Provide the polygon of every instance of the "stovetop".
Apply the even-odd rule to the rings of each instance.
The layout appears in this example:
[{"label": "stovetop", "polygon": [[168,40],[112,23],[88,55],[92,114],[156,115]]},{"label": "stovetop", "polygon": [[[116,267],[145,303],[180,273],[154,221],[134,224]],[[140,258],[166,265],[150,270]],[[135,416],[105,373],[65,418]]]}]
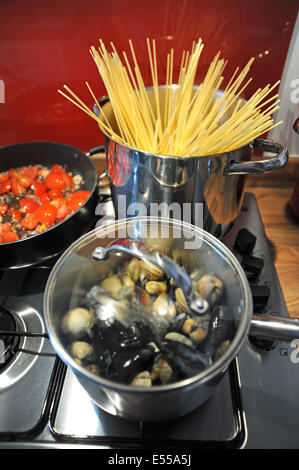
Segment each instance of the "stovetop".
[{"label": "stovetop", "polygon": [[[46,335],[35,337],[21,337],[14,358],[0,374],[0,448],[74,448],[143,449],[147,448],[180,450],[207,448],[299,448],[298,394],[299,372],[296,361],[292,360],[293,349],[289,343],[257,341],[249,336],[236,359],[232,362],[213,396],[197,410],[177,420],[155,423],[129,421],[110,415],[96,407],[91,401],[71,370],[57,357]],[[0,282],[0,306],[9,310],[18,320],[21,331],[45,333],[42,305],[44,289],[52,264],[2,272]],[[252,282],[252,286],[263,286],[269,289],[270,296],[265,307],[256,303],[256,308],[263,314],[288,317],[287,311],[273,262],[271,248],[266,237],[254,194],[246,193],[238,221],[223,241],[236,255],[240,262],[244,262],[244,255],[234,250],[235,241],[240,229],[247,228],[257,239],[252,255],[262,261],[264,266],[257,280]],[[110,201],[103,209],[109,214]]]}]

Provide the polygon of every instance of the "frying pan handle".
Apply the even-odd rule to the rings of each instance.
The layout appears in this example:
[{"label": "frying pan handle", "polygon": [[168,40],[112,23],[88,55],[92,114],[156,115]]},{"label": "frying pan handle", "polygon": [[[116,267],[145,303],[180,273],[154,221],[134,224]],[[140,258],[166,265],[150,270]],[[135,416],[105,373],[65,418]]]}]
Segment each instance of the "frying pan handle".
[{"label": "frying pan handle", "polygon": [[115,241],[105,248],[101,247],[97,247],[92,254],[93,259],[98,260],[105,260],[110,251],[121,251],[153,264],[159,268],[169,276],[173,278],[177,285],[181,287],[185,295],[188,304],[191,310],[200,315],[206,313],[209,307],[208,302],[204,299],[195,294],[191,280],[186,271],[179,267],[171,258],[162,255],[157,251],[150,251],[143,243],[124,238]]},{"label": "frying pan handle", "polygon": [[288,159],[288,151],[287,147],[280,142],[275,140],[260,138],[256,138],[253,142],[253,149],[259,150],[264,152],[268,152],[276,154],[275,156],[269,159],[259,160],[255,160],[243,162],[230,163],[224,170],[224,175],[245,175],[262,174],[267,173],[280,168],[285,165]]},{"label": "frying pan handle", "polygon": [[291,341],[295,339],[299,339],[299,320],[295,319],[279,317],[268,315],[253,315],[251,322],[250,331],[250,335],[260,338],[264,339],[282,341]]},{"label": "frying pan handle", "polygon": [[88,150],[87,155],[87,156],[91,156],[98,153],[105,153],[105,147],[104,145],[101,145],[94,147]]}]

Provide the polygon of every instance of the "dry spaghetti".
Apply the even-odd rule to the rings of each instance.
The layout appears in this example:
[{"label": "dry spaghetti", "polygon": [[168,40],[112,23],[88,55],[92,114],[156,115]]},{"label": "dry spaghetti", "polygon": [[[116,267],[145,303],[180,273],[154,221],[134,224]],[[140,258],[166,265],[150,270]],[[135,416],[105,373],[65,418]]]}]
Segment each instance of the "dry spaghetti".
[{"label": "dry spaghetti", "polygon": [[[255,58],[251,58],[242,70],[236,69],[224,90],[221,87],[224,79],[223,72],[227,62],[220,58],[220,51],[211,63],[201,84],[195,88],[195,78],[198,65],[204,45],[200,39],[192,47],[191,51],[183,51],[177,84],[173,85],[174,49],[167,56],[163,101],[160,92],[158,73],[156,43],[147,39],[148,56],[153,86],[154,100],[150,101],[138,63],[132,41],[129,42],[133,65],[123,51],[123,63],[112,42],[112,51],[108,52],[102,40],[97,50],[93,45],[90,52],[105,85],[117,125],[113,127],[100,105],[98,117],[69,87],[63,85],[69,95],[58,89],[61,94],[91,117],[97,121],[103,133],[118,142],[142,151],[159,154],[181,156],[201,156],[221,153],[241,147],[282,122],[274,123],[272,115],[279,107],[278,93],[266,99],[280,82],[258,89],[247,102],[240,97],[253,78],[246,79]],[[85,82],[93,99],[97,103],[94,93],[87,82]]]}]

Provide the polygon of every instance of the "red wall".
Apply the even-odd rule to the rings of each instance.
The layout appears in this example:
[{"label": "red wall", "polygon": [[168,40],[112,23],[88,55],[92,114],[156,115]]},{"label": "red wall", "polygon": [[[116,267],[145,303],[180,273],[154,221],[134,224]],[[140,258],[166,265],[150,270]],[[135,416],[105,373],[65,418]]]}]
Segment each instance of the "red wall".
[{"label": "red wall", "polygon": [[96,45],[100,37],[107,44],[112,40],[118,50],[128,49],[128,39],[132,38],[142,70],[149,86],[149,70],[146,58],[145,37],[156,38],[158,53],[160,78],[163,82],[167,54],[171,47],[175,48],[178,66],[180,54],[183,48],[190,48],[193,40],[202,37],[205,46],[197,79],[219,49],[229,61],[225,75],[229,78],[229,73],[238,65],[243,66],[251,56],[257,57],[252,69],[253,83],[247,93],[252,93],[257,88],[280,79],[298,9],[298,0],[105,0],[1,0],[0,5],[0,78],[5,84],[5,103],[0,103],[0,145],[33,140],[43,140],[67,143],[84,150],[103,142],[103,137],[96,123],[56,92],[65,82],[84,100],[93,105],[84,82],[89,82],[99,97],[106,93],[89,51],[90,45]]}]

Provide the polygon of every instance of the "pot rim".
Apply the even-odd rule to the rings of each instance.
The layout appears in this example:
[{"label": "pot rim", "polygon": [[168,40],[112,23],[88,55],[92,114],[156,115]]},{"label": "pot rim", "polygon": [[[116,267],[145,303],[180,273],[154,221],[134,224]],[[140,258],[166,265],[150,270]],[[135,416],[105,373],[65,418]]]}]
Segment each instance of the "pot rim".
[{"label": "pot rim", "polygon": [[[111,141],[120,146],[135,152],[141,153],[147,156],[154,156],[163,159],[174,159],[179,161],[184,160],[187,158],[190,159],[208,158],[219,157],[223,157],[228,154],[234,152],[241,151],[249,146],[252,147],[253,140],[242,146],[232,150],[225,152],[206,155],[195,155],[191,156],[187,155],[183,156],[179,156],[162,154],[155,154],[147,151],[141,150],[119,142],[120,141],[115,140],[110,136],[99,126],[105,137],[109,142]],[[94,114],[99,115],[96,111],[100,105],[100,100],[105,101],[103,108],[110,103],[109,96],[103,96],[97,101],[99,102],[94,104],[93,109]],[[225,92],[222,90],[217,90],[216,95],[222,96]],[[153,91],[155,87],[151,86],[146,88],[147,91]],[[173,89],[177,89],[179,85],[177,84],[172,84],[171,87]],[[166,85],[159,85],[157,88],[162,89],[166,88]],[[201,85],[194,85],[193,88],[196,89]],[[244,97],[243,100],[245,102]]]},{"label": "pot rim", "polygon": [[54,266],[47,281],[45,290],[43,303],[46,327],[53,347],[61,359],[79,375],[103,387],[108,388],[117,392],[123,392],[132,393],[132,391],[143,395],[157,393],[165,393],[174,390],[183,389],[191,385],[196,386],[203,384],[208,381],[219,373],[224,372],[230,363],[237,355],[247,337],[249,330],[253,311],[252,298],[248,281],[242,268],[237,259],[229,249],[219,240],[209,233],[189,223],[184,223],[184,228],[191,230],[197,234],[202,236],[210,245],[224,256],[239,278],[244,304],[242,309],[239,327],[231,343],[225,353],[208,368],[193,376],[180,381],[165,385],[156,385],[148,389],[141,387],[118,383],[95,375],[76,363],[65,347],[63,347],[59,339],[51,318],[50,300],[55,287],[57,275],[71,254],[78,250],[77,249],[96,236],[104,237],[106,233],[116,229],[120,229],[129,223],[148,222],[153,222],[170,223],[174,226],[181,226],[181,222],[177,220],[158,217],[139,216],[126,219],[121,219],[112,224],[105,226],[96,228],[76,240],[62,255]]}]

